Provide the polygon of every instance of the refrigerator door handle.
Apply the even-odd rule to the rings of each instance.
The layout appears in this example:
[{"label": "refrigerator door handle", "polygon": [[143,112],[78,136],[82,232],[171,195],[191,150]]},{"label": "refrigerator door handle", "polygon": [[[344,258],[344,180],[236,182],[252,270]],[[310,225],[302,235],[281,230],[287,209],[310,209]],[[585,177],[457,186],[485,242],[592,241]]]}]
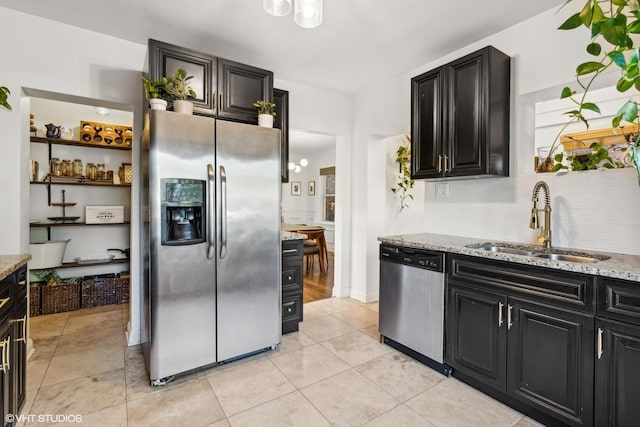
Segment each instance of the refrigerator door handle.
[{"label": "refrigerator door handle", "polygon": [[220,177],[221,195],[220,218],[220,234],[221,238],[220,255],[220,259],[224,259],[226,254],[227,238],[227,182],[226,171],[224,166],[220,166]]},{"label": "refrigerator door handle", "polygon": [[214,226],[212,218],[214,217],[215,213],[215,173],[212,164],[208,164],[207,167],[208,178],[207,183],[207,201],[208,199],[207,208],[208,213],[206,218],[207,224],[206,223],[207,231],[207,259],[213,259],[215,255],[215,241]]}]

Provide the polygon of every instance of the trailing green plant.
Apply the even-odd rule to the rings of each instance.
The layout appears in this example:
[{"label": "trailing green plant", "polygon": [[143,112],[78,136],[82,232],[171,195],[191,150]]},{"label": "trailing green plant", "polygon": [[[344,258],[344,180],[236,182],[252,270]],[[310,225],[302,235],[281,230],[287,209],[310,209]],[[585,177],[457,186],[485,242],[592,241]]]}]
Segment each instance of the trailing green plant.
[{"label": "trailing green plant", "polygon": [[11,105],[8,103],[7,98],[8,100],[8,95],[10,95],[10,90],[6,87],[4,86],[0,86],[0,105],[11,111],[12,109]]},{"label": "trailing green plant", "polygon": [[145,95],[147,100],[155,98],[161,98],[165,91],[165,83],[166,79],[156,80],[152,80],[147,78],[143,75],[141,76],[143,83],[143,87],[145,91]]},{"label": "trailing green plant", "polygon": [[253,106],[257,108],[258,114],[269,114],[273,116],[277,116],[275,110],[276,104],[274,103],[263,100],[258,100],[252,103]]},{"label": "trailing green plant", "polygon": [[193,76],[188,76],[186,71],[183,69],[179,69],[170,77],[164,77],[160,80],[164,83],[164,90],[171,98],[179,100],[185,100],[196,97],[196,92],[190,87],[189,81],[195,77]]},{"label": "trailing green plant", "polygon": [[610,156],[609,151],[600,144],[594,142],[589,147],[590,151],[584,154],[577,155],[577,154],[568,155],[565,159],[569,162],[569,166],[563,164],[564,156],[563,152],[559,153],[554,156],[556,163],[551,171],[556,172],[563,169],[566,170],[570,168],[575,171],[596,169],[601,166],[610,169],[625,166],[615,161]]},{"label": "trailing green plant", "polygon": [[[617,68],[620,73],[616,86],[617,90],[622,93],[631,90],[640,91],[640,50],[636,44],[639,38],[635,35],[640,34],[640,5],[638,0],[580,0],[583,5],[579,11],[568,18],[558,29],[565,30],[572,30],[583,26],[590,30],[590,41],[586,46],[586,51],[595,59],[579,64],[576,68],[576,80],[583,92],[580,96],[568,87],[562,89],[561,98],[572,100],[576,108],[565,113],[574,121],[583,122],[588,128],[589,124],[584,112],[589,111],[600,114],[600,109],[596,104],[587,101],[587,95],[595,80],[607,70]],[[618,111],[612,120],[612,127],[617,128],[622,121],[640,124],[638,113],[638,102],[631,97]],[[640,183],[640,157],[634,154],[640,146],[640,133],[630,142],[632,159],[639,173]],[[567,0],[565,6],[573,1]]]},{"label": "trailing green plant", "polygon": [[[396,151],[396,161],[399,165],[400,170],[397,183],[395,187],[391,188],[391,191],[395,194],[399,194],[400,198],[400,210],[402,211],[405,207],[408,208],[407,198],[413,200],[413,196],[409,191],[414,188],[415,181],[411,179],[410,164],[410,147],[401,144]],[[404,136],[410,143],[410,136],[406,134]]]}]

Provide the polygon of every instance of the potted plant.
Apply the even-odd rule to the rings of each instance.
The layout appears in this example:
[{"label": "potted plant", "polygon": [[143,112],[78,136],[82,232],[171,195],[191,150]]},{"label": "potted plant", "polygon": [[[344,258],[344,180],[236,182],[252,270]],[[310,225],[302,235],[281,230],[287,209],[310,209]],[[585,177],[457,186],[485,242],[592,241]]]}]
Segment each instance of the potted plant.
[{"label": "potted plant", "polygon": [[8,96],[10,94],[10,90],[6,87],[4,86],[0,86],[0,105],[11,111],[12,109],[11,105],[7,102]]},{"label": "potted plant", "polygon": [[258,100],[253,103],[253,106],[258,110],[258,125],[262,127],[266,127],[273,128],[273,119],[276,114],[275,110],[276,104],[274,103],[263,100]]},{"label": "potted plant", "polygon": [[193,103],[187,100],[196,97],[196,93],[191,87],[189,82],[194,76],[188,76],[186,71],[183,69],[178,69],[170,78],[163,78],[164,83],[164,89],[169,96],[173,98],[173,105],[174,111],[186,114],[192,114],[193,110]]},{"label": "potted plant", "polygon": [[145,95],[151,109],[166,110],[167,106],[167,101],[161,98],[161,96],[165,91],[165,83],[164,79],[160,80],[153,80],[149,79],[144,76],[141,76],[143,83],[143,87],[145,91]]},{"label": "potted plant", "polygon": [[[395,194],[399,194],[400,198],[400,212],[407,206],[408,208],[407,199],[413,200],[413,195],[409,191],[415,186],[415,181],[411,179],[410,167],[410,162],[411,156],[409,147],[401,144],[396,151],[396,161],[399,165],[400,170],[399,172],[398,181],[395,187],[391,188],[391,191]],[[410,144],[410,136],[405,133],[404,137]]]},{"label": "potted plant", "polygon": [[[639,41],[636,35],[640,33],[640,17],[637,0],[610,0],[604,1],[582,0],[580,11],[568,18],[558,29],[571,30],[584,26],[590,30],[590,39],[585,49],[595,59],[579,64],[576,69],[576,81],[584,92],[576,98],[576,92],[567,87],[562,90],[561,97],[570,99],[576,104],[576,108],[567,112],[572,122],[581,121],[588,127],[588,121],[584,115],[585,111],[600,113],[600,109],[596,104],[586,101],[586,96],[595,80],[604,72],[615,67],[619,68],[620,77],[616,85],[618,92],[626,92],[633,88],[640,91],[640,48],[635,44]],[[631,97],[620,109],[612,121],[612,128],[618,127],[623,120],[640,125],[640,120],[637,101]],[[629,139],[629,154],[638,172],[638,181],[640,185],[640,133]],[[565,5],[573,1],[568,0]]]}]

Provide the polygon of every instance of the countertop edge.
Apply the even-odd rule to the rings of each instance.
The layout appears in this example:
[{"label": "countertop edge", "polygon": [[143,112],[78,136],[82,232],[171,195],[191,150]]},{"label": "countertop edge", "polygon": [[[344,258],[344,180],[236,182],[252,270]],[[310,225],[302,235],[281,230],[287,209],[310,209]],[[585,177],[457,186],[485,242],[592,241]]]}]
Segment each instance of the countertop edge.
[{"label": "countertop edge", "polygon": [[17,270],[26,264],[31,258],[31,254],[22,254],[18,255],[0,255],[0,280],[4,279]]},{"label": "countertop edge", "polygon": [[[488,242],[495,243],[524,244],[520,242],[512,242],[488,239],[484,239],[426,233],[413,234],[378,237],[378,241],[384,243],[465,255],[555,269],[559,270],[575,272],[604,277],[640,282],[640,256],[596,251],[587,251],[594,253],[610,256],[610,259],[592,264],[587,264],[563,261],[557,261],[536,257],[495,252],[466,247],[468,245]],[[566,248],[556,248],[564,250],[577,250]]]},{"label": "countertop edge", "polygon": [[289,240],[293,240],[306,239],[307,236],[304,234],[291,232],[285,231],[281,231],[281,241]]}]

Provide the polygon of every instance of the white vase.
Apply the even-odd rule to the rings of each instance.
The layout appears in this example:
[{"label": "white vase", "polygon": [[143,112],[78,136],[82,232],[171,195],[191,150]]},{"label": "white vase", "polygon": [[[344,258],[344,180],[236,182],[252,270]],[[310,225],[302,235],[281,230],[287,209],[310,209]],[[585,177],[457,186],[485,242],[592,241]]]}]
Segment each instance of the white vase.
[{"label": "white vase", "polygon": [[150,109],[155,110],[166,110],[167,106],[167,101],[163,99],[157,98],[153,98],[149,100]]},{"label": "white vase", "polygon": [[189,101],[183,100],[174,100],[173,103],[173,107],[174,111],[180,113],[188,115],[191,115],[193,112],[193,103]]},{"label": "white vase", "polygon": [[273,123],[274,117],[270,114],[259,114],[258,117],[258,126],[262,127],[273,128]]}]

